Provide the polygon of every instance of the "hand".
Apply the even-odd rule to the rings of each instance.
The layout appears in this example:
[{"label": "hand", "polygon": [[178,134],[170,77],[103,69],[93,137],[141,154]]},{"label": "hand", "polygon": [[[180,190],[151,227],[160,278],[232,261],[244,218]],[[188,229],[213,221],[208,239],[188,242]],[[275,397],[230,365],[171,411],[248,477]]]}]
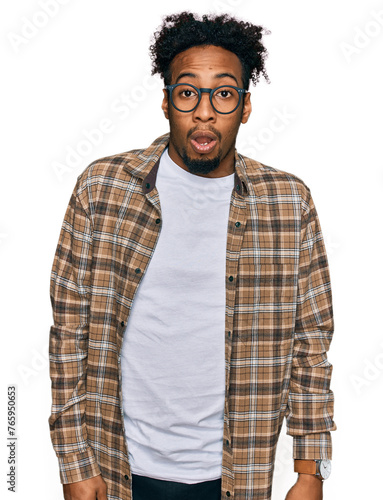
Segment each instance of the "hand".
[{"label": "hand", "polygon": [[285,499],[286,500],[323,500],[323,485],[322,480],[317,477],[313,475],[305,474],[299,474],[297,481],[293,487],[289,490]]},{"label": "hand", "polygon": [[67,500],[107,500],[107,486],[101,475],[99,475],[89,479],[73,483],[63,485],[64,499]]}]

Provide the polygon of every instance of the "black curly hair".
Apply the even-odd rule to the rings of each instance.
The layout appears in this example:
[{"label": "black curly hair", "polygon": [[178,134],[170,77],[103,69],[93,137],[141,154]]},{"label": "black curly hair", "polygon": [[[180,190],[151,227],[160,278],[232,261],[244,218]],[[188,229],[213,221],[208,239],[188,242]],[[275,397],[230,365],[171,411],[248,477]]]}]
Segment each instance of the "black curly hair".
[{"label": "black curly hair", "polygon": [[255,86],[262,74],[268,83],[269,81],[265,68],[265,60],[268,54],[262,42],[262,35],[271,33],[260,26],[239,20],[226,14],[222,15],[204,15],[199,20],[196,15],[186,11],[179,14],[170,15],[165,17],[162,24],[153,36],[153,44],[149,47],[152,60],[152,74],[160,73],[166,84],[170,84],[171,76],[171,64],[175,56],[181,52],[195,46],[206,45],[212,45],[221,47],[234,53],[240,59],[243,70],[243,82],[244,88],[249,89],[250,79]]}]

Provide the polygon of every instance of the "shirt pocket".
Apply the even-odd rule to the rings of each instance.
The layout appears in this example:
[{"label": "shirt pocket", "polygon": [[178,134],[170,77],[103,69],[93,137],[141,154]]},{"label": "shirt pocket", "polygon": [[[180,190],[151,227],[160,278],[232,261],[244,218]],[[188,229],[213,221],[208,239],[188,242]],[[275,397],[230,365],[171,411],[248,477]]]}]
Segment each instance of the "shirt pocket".
[{"label": "shirt pocket", "polygon": [[[261,263],[260,269],[259,288],[259,300],[257,306],[255,321],[258,341],[268,344],[277,342],[281,351],[277,355],[283,355],[291,349],[291,340],[293,336],[295,326],[296,308],[297,280],[297,268],[294,262],[289,260],[269,260],[271,261]],[[273,352],[277,347],[276,343],[272,348]]]},{"label": "shirt pocket", "polygon": [[260,304],[269,304],[270,308],[276,307],[280,307],[280,304],[295,303],[297,282],[296,265],[292,260],[283,259],[285,260],[274,260],[263,262],[261,262],[260,267],[259,288],[260,286]]}]

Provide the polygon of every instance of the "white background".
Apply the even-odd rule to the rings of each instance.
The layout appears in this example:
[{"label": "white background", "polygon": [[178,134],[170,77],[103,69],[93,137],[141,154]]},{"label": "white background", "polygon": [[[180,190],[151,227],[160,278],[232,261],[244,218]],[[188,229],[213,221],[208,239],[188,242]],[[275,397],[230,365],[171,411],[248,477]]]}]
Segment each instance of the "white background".
[{"label": "white background", "polygon": [[[321,2],[267,0],[163,0],[159,2],[112,0],[50,0],[50,13],[44,15],[43,5],[49,0],[22,0],[1,3],[1,181],[0,257],[1,263],[1,385],[0,498],[53,500],[62,498],[57,463],[49,438],[50,388],[47,347],[51,315],[49,296],[49,276],[62,219],[77,177],[93,159],[147,145],[169,129],[161,111],[162,85],[159,78],[150,76],[148,48],[152,32],[160,25],[163,15],[192,8],[196,13],[224,11],[272,30],[265,40],[269,53],[267,68],[272,83],[252,87],[253,114],[238,136],[238,150],[265,163],[300,176],[310,187],[319,214],[329,256],[334,300],[336,331],[328,357],[334,366],[332,387],[336,396],[335,419],[339,429],[333,434],[333,476],[325,483],[325,499],[381,499],[382,399],[383,371],[382,290],[382,96],[383,2],[367,0],[325,0]],[[8,384],[18,384],[18,406],[17,493],[7,492],[7,425],[6,400]],[[296,478],[292,470],[291,441],[283,429],[278,448],[272,500],[282,499]],[[93,145],[85,138],[92,130]],[[103,135],[95,132],[102,121]],[[374,17],[380,12],[380,24]]]}]

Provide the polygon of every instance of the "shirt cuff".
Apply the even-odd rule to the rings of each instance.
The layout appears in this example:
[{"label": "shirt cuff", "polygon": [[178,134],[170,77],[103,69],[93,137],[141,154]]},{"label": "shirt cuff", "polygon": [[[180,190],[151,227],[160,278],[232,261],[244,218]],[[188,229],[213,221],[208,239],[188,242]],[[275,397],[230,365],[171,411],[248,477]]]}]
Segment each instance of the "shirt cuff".
[{"label": "shirt cuff", "polygon": [[322,432],[324,433],[310,434],[299,436],[293,436],[293,458],[298,459],[305,460],[332,459],[332,441],[330,432]]},{"label": "shirt cuff", "polygon": [[85,451],[76,453],[70,453],[58,456],[61,483],[65,484],[77,482],[91,478],[101,474],[100,469],[96,461],[93,450],[89,447]]}]

